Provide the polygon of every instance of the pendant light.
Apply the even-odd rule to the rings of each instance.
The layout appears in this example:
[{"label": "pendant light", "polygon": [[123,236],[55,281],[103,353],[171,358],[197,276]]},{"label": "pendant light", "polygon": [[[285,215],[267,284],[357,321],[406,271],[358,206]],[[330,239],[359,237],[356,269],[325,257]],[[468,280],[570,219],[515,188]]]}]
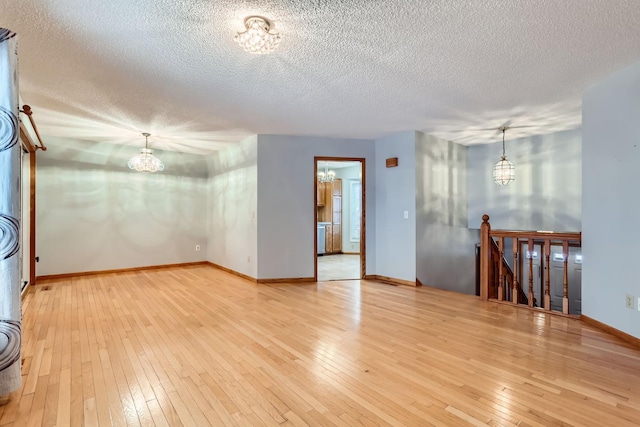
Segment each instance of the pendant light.
[{"label": "pendant light", "polygon": [[155,172],[163,171],[165,167],[162,161],[153,155],[153,150],[148,147],[148,141],[149,133],[141,133],[145,138],[145,147],[140,149],[140,153],[130,159],[128,163],[128,167],[133,170],[140,172],[154,173]]},{"label": "pendant light", "polygon": [[502,156],[500,161],[496,163],[493,169],[493,178],[495,183],[502,186],[506,186],[515,180],[515,167],[512,163],[508,161],[505,152],[505,133],[509,128],[505,126],[500,128],[502,132]]}]

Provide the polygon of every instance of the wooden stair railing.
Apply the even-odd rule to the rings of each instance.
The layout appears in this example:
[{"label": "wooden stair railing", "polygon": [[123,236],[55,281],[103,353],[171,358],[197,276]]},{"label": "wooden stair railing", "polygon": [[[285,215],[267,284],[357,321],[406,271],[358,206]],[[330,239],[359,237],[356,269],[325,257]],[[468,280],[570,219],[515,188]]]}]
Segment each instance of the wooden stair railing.
[{"label": "wooden stair railing", "polygon": [[[513,301],[513,290],[514,282],[517,293],[517,304],[528,305],[528,298],[521,285],[504,255],[504,251],[500,247],[499,241],[491,239],[492,255],[492,270],[490,273],[490,299],[497,299],[501,301]],[[536,302],[534,298],[534,306],[536,306]],[[517,264],[513,264],[517,269]],[[502,265],[499,264],[502,260]]]},{"label": "wooden stair railing", "polygon": [[[581,233],[498,230],[491,230],[489,222],[489,216],[485,214],[481,225],[480,296],[482,300],[492,300],[502,302],[509,302],[515,305],[525,305],[532,308],[538,305],[534,295],[533,282],[533,256],[528,256],[528,262],[521,260],[520,243],[526,243],[529,253],[533,253],[534,244],[542,245],[544,253],[544,297],[542,310],[551,312],[551,302],[550,257],[552,244],[562,245],[562,250],[564,261],[562,314],[569,314],[568,262],[569,248],[570,243],[581,245]],[[513,272],[505,257],[505,239],[512,239],[513,263]],[[520,282],[522,272],[518,271],[519,265],[523,268],[528,268],[528,288],[526,293]]]}]

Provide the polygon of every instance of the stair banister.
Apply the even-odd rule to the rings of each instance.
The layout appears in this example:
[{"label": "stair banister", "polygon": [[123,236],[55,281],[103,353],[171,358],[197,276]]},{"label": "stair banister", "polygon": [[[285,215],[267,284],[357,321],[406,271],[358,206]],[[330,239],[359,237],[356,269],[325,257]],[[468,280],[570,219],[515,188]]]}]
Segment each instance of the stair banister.
[{"label": "stair banister", "polygon": [[480,297],[482,301],[487,301],[489,297],[489,271],[491,264],[491,249],[489,216],[485,213],[482,218],[483,222],[481,226],[480,234],[481,246],[480,253],[481,251],[480,272]]},{"label": "stair banister", "polygon": [[[562,314],[569,315],[568,258],[570,245],[581,246],[581,232],[560,232],[521,230],[492,230],[489,221],[489,216],[484,214],[480,230],[480,298],[485,301],[507,302],[519,306],[542,309],[548,312],[554,312],[551,308],[550,258],[552,245],[561,245],[563,258],[562,303]],[[544,294],[542,301],[536,301],[533,286],[533,254],[535,245],[542,245],[542,251],[544,266],[544,274],[541,278],[541,290]],[[505,238],[512,238],[513,264],[513,271],[504,257],[505,253]],[[524,291],[521,282],[523,270],[528,270],[528,289]],[[524,259],[520,249],[520,244],[526,245],[529,255]],[[528,265],[523,265],[526,259]]]}]

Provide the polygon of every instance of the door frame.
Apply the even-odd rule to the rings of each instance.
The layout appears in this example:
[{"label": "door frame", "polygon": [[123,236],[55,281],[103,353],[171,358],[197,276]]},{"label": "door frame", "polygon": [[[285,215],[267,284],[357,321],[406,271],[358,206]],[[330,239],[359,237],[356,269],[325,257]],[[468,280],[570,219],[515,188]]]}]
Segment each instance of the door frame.
[{"label": "door frame", "polygon": [[360,162],[361,166],[361,184],[362,188],[361,195],[361,219],[360,242],[360,279],[364,279],[366,272],[366,158],[348,157],[315,156],[313,169],[314,173],[313,177],[314,187],[314,244],[313,248],[314,264],[314,281],[318,282],[318,265],[317,242],[317,199],[318,181],[317,177],[318,169],[318,162],[327,161],[331,161]]}]

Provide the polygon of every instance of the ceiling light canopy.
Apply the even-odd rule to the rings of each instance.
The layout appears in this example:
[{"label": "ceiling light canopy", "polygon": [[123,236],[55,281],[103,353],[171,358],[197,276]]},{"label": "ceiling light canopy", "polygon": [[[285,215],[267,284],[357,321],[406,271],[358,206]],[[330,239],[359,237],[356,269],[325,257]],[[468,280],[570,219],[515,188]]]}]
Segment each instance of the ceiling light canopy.
[{"label": "ceiling light canopy", "polygon": [[282,37],[277,33],[271,33],[270,30],[273,25],[268,19],[258,16],[250,16],[245,19],[244,24],[247,30],[243,32],[238,32],[234,39],[245,51],[254,54],[268,54],[274,51],[280,43]]},{"label": "ceiling light canopy", "polygon": [[507,160],[505,153],[505,131],[510,128],[505,126],[500,128],[502,132],[503,140],[502,149],[502,156],[500,161],[496,163],[493,169],[493,178],[495,183],[502,186],[506,186],[515,180],[515,167],[512,163]]},{"label": "ceiling light canopy", "polygon": [[142,133],[145,138],[145,147],[140,149],[140,153],[129,160],[128,167],[133,170],[140,172],[154,173],[155,172],[163,171],[165,167],[162,161],[153,155],[153,150],[148,148],[148,141],[149,133]]}]

